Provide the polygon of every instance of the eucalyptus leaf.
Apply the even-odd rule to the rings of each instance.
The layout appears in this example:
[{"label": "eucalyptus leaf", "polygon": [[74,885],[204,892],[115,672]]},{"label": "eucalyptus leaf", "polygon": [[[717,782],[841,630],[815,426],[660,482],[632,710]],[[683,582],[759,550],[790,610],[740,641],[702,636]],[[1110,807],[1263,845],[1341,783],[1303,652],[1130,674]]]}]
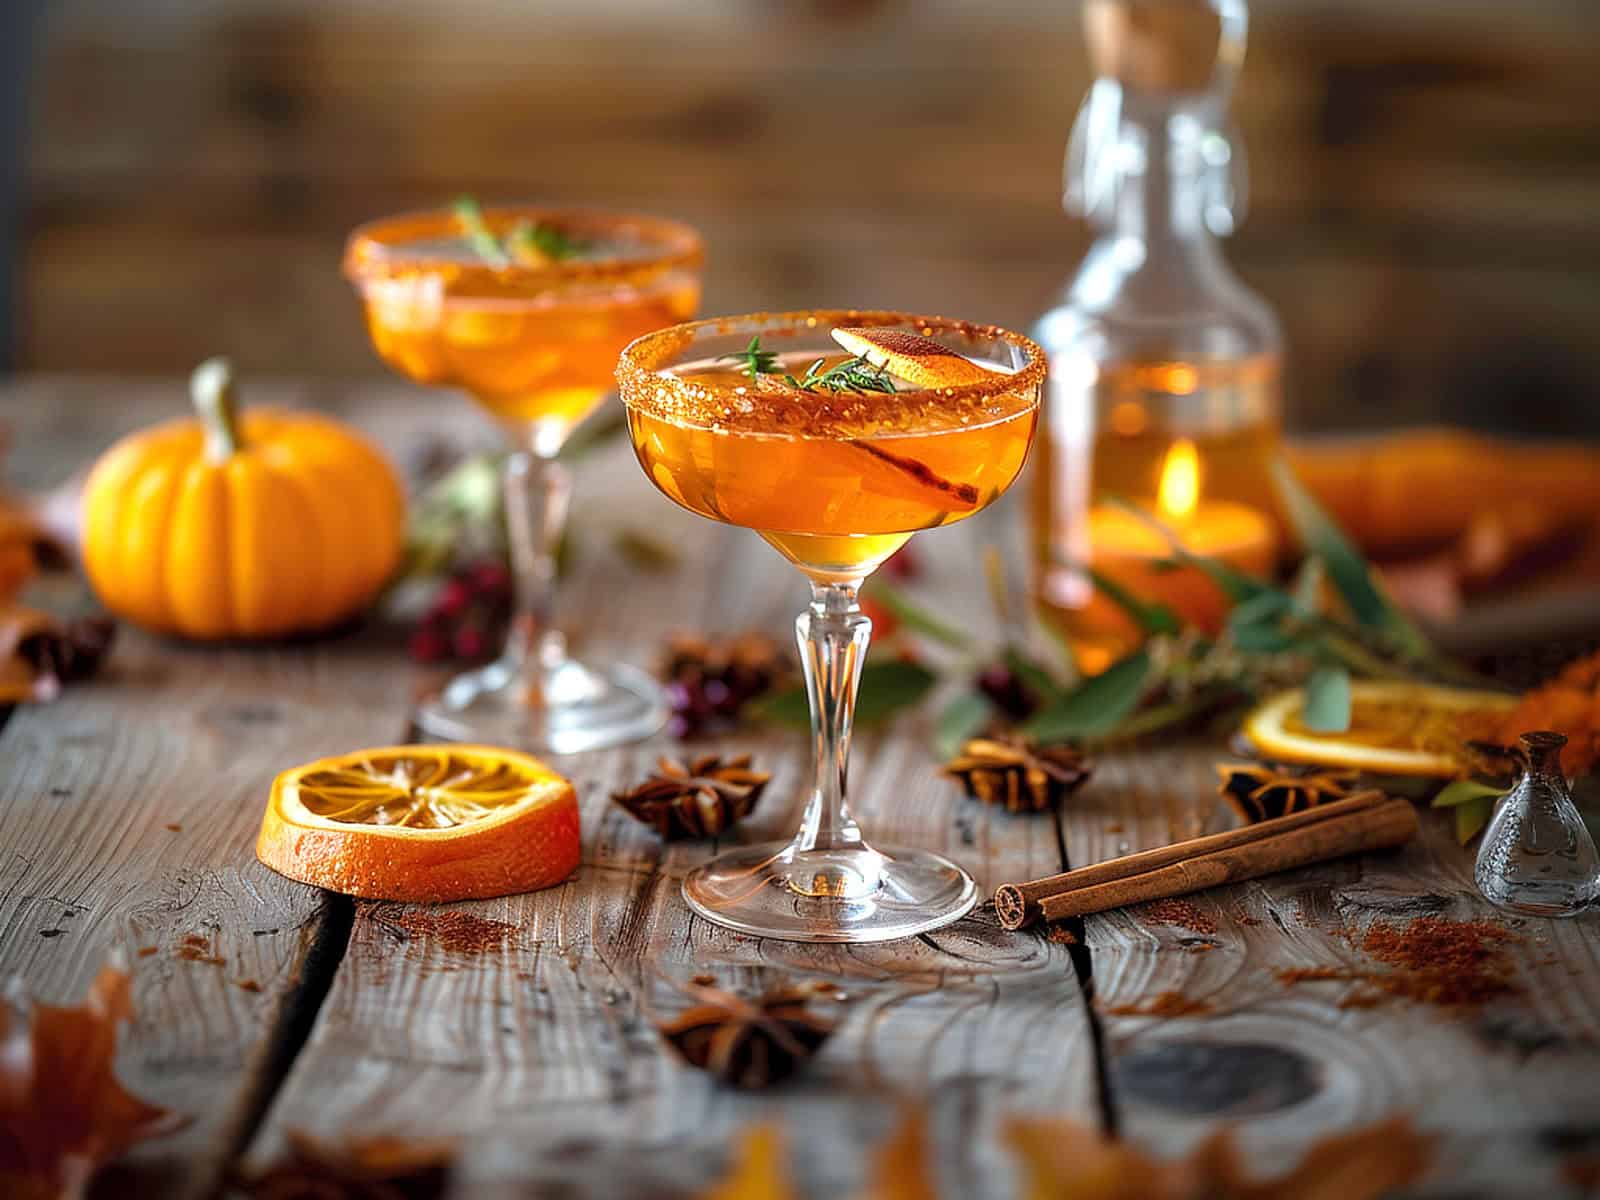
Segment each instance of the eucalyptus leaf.
[{"label": "eucalyptus leaf", "polygon": [[1278,654],[1293,650],[1296,644],[1294,639],[1280,628],[1271,624],[1242,625],[1232,631],[1233,644],[1240,650],[1251,653]]},{"label": "eucalyptus leaf", "polygon": [[1339,666],[1322,666],[1313,671],[1306,682],[1302,722],[1312,732],[1333,734],[1347,732],[1351,722],[1351,678],[1348,670]]},{"label": "eucalyptus leaf", "polygon": [[956,697],[941,711],[936,720],[933,736],[935,752],[942,761],[958,754],[966,741],[975,736],[995,718],[995,709],[988,697],[978,692],[967,692]]},{"label": "eucalyptus leaf", "polygon": [[1419,628],[1383,593],[1368,564],[1352,542],[1296,478],[1286,462],[1277,459],[1272,465],[1275,482],[1294,527],[1308,553],[1322,561],[1328,576],[1358,624],[1389,635],[1401,650],[1418,657],[1431,654],[1431,648]]},{"label": "eucalyptus leaf", "polygon": [[1147,652],[1139,651],[1116,662],[1104,672],[1087,680],[1032,717],[1021,729],[1026,736],[1043,741],[1097,736],[1114,730],[1140,703],[1154,666]]},{"label": "eucalyptus leaf", "polygon": [[1494,805],[1493,800],[1487,797],[1481,797],[1455,806],[1454,811],[1455,834],[1459,843],[1465,845],[1471,841],[1486,827],[1492,817]]},{"label": "eucalyptus leaf", "polygon": [[[862,670],[854,719],[857,727],[872,725],[916,704],[937,683],[937,676],[922,664],[895,659],[879,663],[869,661]],[[758,718],[801,727],[808,727],[810,722],[809,700],[804,687],[796,687],[758,700],[750,708]]]},{"label": "eucalyptus leaf", "polygon": [[1294,601],[1285,593],[1274,590],[1266,590],[1235,606],[1229,614],[1228,622],[1234,629],[1276,621],[1293,607]]},{"label": "eucalyptus leaf", "polygon": [[1212,579],[1234,603],[1242,603],[1263,592],[1276,590],[1270,585],[1218,559],[1192,553],[1183,547],[1175,531],[1169,526],[1137,505],[1119,497],[1109,496],[1106,502],[1129,513],[1165,537],[1169,542],[1174,569],[1179,564],[1196,568]]},{"label": "eucalyptus leaf", "polygon": [[1322,612],[1322,592],[1326,579],[1326,570],[1322,559],[1312,556],[1305,558],[1296,573],[1292,588],[1292,594],[1295,606],[1302,612],[1311,616]]},{"label": "eucalyptus leaf", "polygon": [[1454,807],[1488,798],[1497,798],[1505,794],[1506,789],[1471,779],[1460,779],[1450,783],[1440,790],[1431,801],[1431,807],[1437,808]]},{"label": "eucalyptus leaf", "polygon": [[958,651],[967,651],[973,642],[966,634],[941,620],[926,609],[912,601],[901,591],[885,581],[875,579],[867,588],[868,595],[899,619],[904,627]]}]

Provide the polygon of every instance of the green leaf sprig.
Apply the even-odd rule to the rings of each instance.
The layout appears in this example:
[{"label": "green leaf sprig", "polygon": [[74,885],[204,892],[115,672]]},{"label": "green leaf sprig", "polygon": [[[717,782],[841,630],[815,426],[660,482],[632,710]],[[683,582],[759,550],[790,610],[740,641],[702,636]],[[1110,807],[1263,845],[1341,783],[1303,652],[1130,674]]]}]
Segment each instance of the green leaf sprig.
[{"label": "green leaf sprig", "polygon": [[796,389],[811,392],[821,389],[836,393],[894,393],[896,388],[885,367],[875,366],[860,356],[852,357],[832,367],[825,367],[826,358],[820,357],[809,364],[801,376],[783,371],[778,354],[762,346],[760,336],[756,334],[742,351],[722,356],[720,361],[740,362],[742,372],[752,379],[762,375],[781,375],[788,384]]},{"label": "green leaf sprig", "polygon": [[589,242],[571,236],[552,226],[524,219],[517,221],[503,239],[497,238],[489,227],[482,208],[474,196],[462,195],[454,203],[454,214],[475,252],[488,263],[498,268],[508,267],[515,262],[532,262],[559,261],[578,256],[588,249]]}]

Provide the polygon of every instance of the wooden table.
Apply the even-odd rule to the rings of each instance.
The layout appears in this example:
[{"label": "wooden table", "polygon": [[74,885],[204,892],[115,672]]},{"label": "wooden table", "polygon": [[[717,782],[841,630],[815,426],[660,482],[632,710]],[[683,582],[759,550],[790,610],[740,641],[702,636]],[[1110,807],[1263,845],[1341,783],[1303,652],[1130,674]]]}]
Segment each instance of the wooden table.
[{"label": "wooden table", "polygon": [[[271,1162],[292,1128],[330,1134],[412,1133],[466,1138],[455,1195],[598,1197],[694,1193],[721,1169],[731,1134],[761,1117],[784,1121],[808,1194],[850,1194],[903,1097],[926,1104],[948,1197],[1008,1196],[1012,1173],[996,1130],[1021,1109],[1072,1116],[1169,1155],[1231,1121],[1263,1173],[1287,1166],[1317,1137],[1402,1111],[1441,1137],[1438,1172],[1419,1195],[1557,1197],[1564,1160],[1600,1149],[1600,920],[1514,921],[1519,997],[1468,1013],[1403,1003],[1341,1009],[1348,983],[1281,987],[1276,968],[1351,964],[1350,930],[1425,914],[1488,916],[1444,821],[1424,813],[1424,837],[1402,853],[1305,870],[1197,896],[1201,930],[1170,926],[1133,910],[1088,919],[1078,946],[1039,933],[1005,934],[985,910],[936,935],[870,948],[802,946],[740,937],[689,916],[677,883],[712,847],[659,841],[607,800],[673,746],[665,740],[563,761],[583,799],[584,865],[573,881],[540,893],[456,907],[517,926],[506,951],[465,957],[396,924],[397,905],[357,903],[283,880],[256,864],[251,848],[269,782],[282,767],[323,754],[405,739],[408,698],[422,682],[394,631],[377,628],[295,646],[198,648],[124,631],[108,671],[49,705],[14,711],[0,736],[0,975],[17,975],[44,1001],[74,1000],[117,946],[129,955],[139,1016],[125,1039],[119,1070],[134,1092],[194,1117],[183,1133],[138,1147],[119,1195],[206,1196],[238,1162]],[[1218,828],[1209,748],[1168,746],[1114,754],[1061,817],[1009,817],[971,804],[936,773],[926,712],[857,738],[855,807],[870,835],[948,852],[987,888]],[[680,514],[649,489],[623,446],[612,445],[583,464],[576,513],[579,558],[563,599],[584,652],[648,663],[673,629],[787,631],[804,593],[797,577],[752,536]],[[834,979],[853,997],[841,1030],[800,1079],[760,1095],[733,1094],[674,1061],[651,1029],[686,977],[707,972],[742,990],[787,977]],[[116,436],[182,406],[179,384],[44,378],[0,389],[0,418],[13,432],[9,481],[35,488],[59,481]],[[371,430],[405,465],[429,444],[486,445],[493,437],[461,403],[392,385],[278,385],[252,386],[246,397],[322,405]],[[994,625],[973,563],[980,542],[1013,535],[1017,514],[1004,512],[920,540],[930,570],[918,586],[960,618]],[[734,838],[772,838],[793,827],[804,770],[802,738],[787,732],[753,732],[717,742],[774,770],[768,799]],[[686,558],[675,572],[637,574],[611,548],[611,534],[631,525],[675,540]],[[1206,1004],[1207,1013],[1170,1019],[1109,1013],[1171,989]],[[221,964],[180,957],[187,936],[200,935]]]}]

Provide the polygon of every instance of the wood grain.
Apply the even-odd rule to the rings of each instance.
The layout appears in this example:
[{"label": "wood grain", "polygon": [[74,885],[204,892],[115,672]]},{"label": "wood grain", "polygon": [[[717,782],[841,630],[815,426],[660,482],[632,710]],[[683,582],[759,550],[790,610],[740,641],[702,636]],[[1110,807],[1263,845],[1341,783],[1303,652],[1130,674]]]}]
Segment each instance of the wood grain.
[{"label": "wood grain", "polygon": [[[1025,1103],[1095,1121],[1093,1055],[1079,989],[1065,946],[1043,940],[1014,941],[984,914],[927,937],[879,947],[806,946],[738,936],[692,917],[678,893],[682,876],[714,850],[710,845],[661,842],[607,800],[673,744],[658,742],[570,760],[583,807],[584,861],[576,881],[547,892],[458,908],[518,927],[506,952],[455,958],[425,938],[397,941],[391,912],[379,906],[358,909],[350,953],[252,1158],[269,1161],[287,1130],[313,1123],[325,1133],[430,1132],[469,1140],[458,1195],[514,1195],[534,1181],[580,1197],[703,1187],[739,1127],[768,1115],[790,1130],[801,1187],[842,1193],[860,1184],[867,1147],[889,1130],[900,1099],[928,1105],[941,1139],[941,1166],[967,1197],[1002,1196],[1009,1170],[992,1133],[1002,1115]],[[650,522],[679,534],[689,559],[676,575],[651,580],[600,561],[571,581],[567,610],[593,612],[591,653],[647,657],[670,628],[787,630],[805,593],[800,579],[754,537],[663,511]],[[830,978],[851,996],[843,1026],[804,1076],[766,1095],[736,1095],[676,1061],[657,1039],[651,1024],[684,1004],[682,982],[704,972],[745,993],[788,979]],[[945,851],[974,870],[985,888],[1019,871],[1054,870],[1061,860],[1053,823],[977,810],[935,772],[921,718],[910,718],[888,731],[859,738],[851,777],[857,814],[872,839]],[[716,740],[719,751],[752,753],[775,777],[761,806],[728,842],[784,838],[797,825],[807,757],[803,733],[777,732]],[[592,519],[656,502],[624,447],[586,470],[577,508]],[[952,530],[923,539],[952,574],[981,532]]]},{"label": "wood grain", "polygon": [[[204,649],[153,639],[125,626],[107,668],[92,682],[70,687],[54,705],[20,707],[0,734],[0,977],[19,976],[30,994],[48,1003],[75,1002],[110,955],[120,952],[132,973],[137,1019],[125,1036],[118,1069],[134,1093],[194,1118],[181,1134],[139,1147],[131,1162],[140,1195],[201,1195],[213,1184],[276,1085],[283,1036],[319,985],[317,959],[343,947],[324,895],[280,878],[256,864],[252,847],[269,783],[278,771],[307,758],[398,738],[404,731],[409,670],[391,638],[348,634],[309,644]],[[45,487],[71,474],[121,430],[168,414],[182,388],[52,380],[0,390],[0,418],[14,437],[12,482]],[[116,395],[116,406],[92,407],[88,400],[99,394]],[[72,601],[70,583],[43,601]],[[413,435],[427,429],[413,414]]]},{"label": "wood grain", "polygon": [[[1402,1112],[1442,1138],[1434,1186],[1454,1195],[1560,1196],[1560,1148],[1571,1148],[1575,1130],[1594,1130],[1600,1101],[1591,1083],[1600,1062],[1600,913],[1565,922],[1504,917],[1484,903],[1472,883],[1470,854],[1454,842],[1445,818],[1424,812],[1420,840],[1398,852],[1370,855],[1192,896],[1199,929],[1167,924],[1143,906],[1086,919],[1099,1005],[1104,1013],[1174,990],[1210,1010],[1178,1019],[1105,1014],[1110,1083],[1129,1136],[1164,1154],[1178,1153],[1226,1120],[1236,1122],[1253,1161],[1263,1173],[1289,1167],[1319,1136]],[[1360,985],[1321,981],[1284,988],[1276,978],[1279,968],[1375,968],[1354,946],[1375,920],[1400,925],[1418,916],[1501,920],[1521,939],[1511,946],[1518,994],[1474,1010],[1453,1010],[1392,999],[1374,1008],[1340,1007]],[[1196,747],[1125,755],[1104,763],[1069,824],[1072,849],[1087,863],[1202,832],[1229,822],[1214,794],[1213,752]]]}]

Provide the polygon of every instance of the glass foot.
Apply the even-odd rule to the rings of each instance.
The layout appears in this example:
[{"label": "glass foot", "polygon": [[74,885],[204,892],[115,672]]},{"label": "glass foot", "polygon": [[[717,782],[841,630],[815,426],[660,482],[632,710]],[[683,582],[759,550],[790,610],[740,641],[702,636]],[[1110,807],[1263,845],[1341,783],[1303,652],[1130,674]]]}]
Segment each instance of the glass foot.
[{"label": "glass foot", "polygon": [[568,659],[546,673],[543,694],[532,703],[522,694],[520,675],[515,664],[500,660],[452,679],[438,696],[421,702],[414,717],[418,726],[426,735],[445,740],[506,746],[537,753],[573,754],[641,740],[662,730],[670,711],[660,687],[646,672],[621,664],[600,673]]},{"label": "glass foot", "polygon": [[795,852],[790,843],[771,843],[741,848],[722,855],[689,873],[682,886],[688,906],[706,919],[744,933],[792,941],[858,943],[886,941],[924,933],[952,923],[968,913],[978,900],[977,884],[965,871],[945,858],[926,851],[904,848]]}]

